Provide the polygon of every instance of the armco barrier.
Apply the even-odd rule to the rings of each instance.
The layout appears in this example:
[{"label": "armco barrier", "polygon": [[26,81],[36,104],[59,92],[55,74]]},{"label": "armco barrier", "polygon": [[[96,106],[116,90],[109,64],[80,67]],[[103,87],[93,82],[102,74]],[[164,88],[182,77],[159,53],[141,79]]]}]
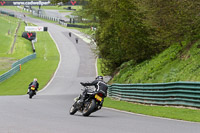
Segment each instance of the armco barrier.
[{"label": "armco barrier", "polygon": [[71,27],[80,28],[90,28],[90,26],[84,25],[79,25],[71,24],[67,24],[67,27]]},{"label": "armco barrier", "polygon": [[111,97],[119,99],[125,101],[148,104],[161,105],[185,106],[188,107],[196,107],[200,108],[200,82],[172,82],[170,83],[165,83],[145,84],[113,84],[109,86],[108,93],[109,97]]},{"label": "armco barrier", "polygon": [[33,54],[25,57],[26,58],[20,59],[20,60],[15,62],[15,63],[12,64],[12,69],[5,73],[1,75],[0,76],[0,82],[1,82],[9,78],[15,74],[16,72],[20,71],[20,63],[21,65],[28,61],[33,59],[36,58],[36,53]]},{"label": "armco barrier", "polygon": [[12,68],[12,69],[5,73],[1,75],[0,76],[0,82],[1,82],[7,79],[12,76],[17,72],[20,71],[20,65],[16,65],[16,66]]},{"label": "armco barrier", "polygon": [[11,13],[4,11],[0,10],[0,13],[3,14],[13,17],[15,17],[15,15]]},{"label": "armco barrier", "polygon": [[[5,73],[1,75],[0,76],[0,82],[1,82],[9,78],[15,74],[16,72],[20,71],[20,63],[21,65],[28,61],[33,59],[36,58],[36,54],[34,51],[34,54],[27,56],[22,59],[20,59],[20,60],[15,62],[15,63],[12,64],[12,69]],[[5,11],[1,11],[0,9],[0,13],[3,14],[4,14],[15,17],[15,15],[7,12]],[[34,50],[35,52],[35,49]]]},{"label": "armco barrier", "polygon": [[12,68],[20,64],[22,65],[23,64],[28,61],[33,59],[36,58],[36,53],[33,54],[28,56],[27,56],[22,59],[19,60],[12,64]]}]

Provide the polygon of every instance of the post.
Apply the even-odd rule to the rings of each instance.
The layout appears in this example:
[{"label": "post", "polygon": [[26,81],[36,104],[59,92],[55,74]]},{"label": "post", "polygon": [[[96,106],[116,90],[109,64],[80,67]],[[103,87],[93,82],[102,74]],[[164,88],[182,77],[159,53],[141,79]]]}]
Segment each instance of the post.
[{"label": "post", "polygon": [[72,18],[70,18],[70,23],[72,23]]},{"label": "post", "polygon": [[21,70],[21,64],[19,64],[20,72]]}]

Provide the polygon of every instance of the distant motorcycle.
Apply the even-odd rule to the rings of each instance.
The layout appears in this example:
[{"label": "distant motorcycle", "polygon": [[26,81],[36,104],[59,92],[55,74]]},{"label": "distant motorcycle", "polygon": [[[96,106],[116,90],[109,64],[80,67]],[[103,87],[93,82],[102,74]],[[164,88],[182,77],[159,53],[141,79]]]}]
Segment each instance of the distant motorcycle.
[{"label": "distant motorcycle", "polygon": [[95,92],[90,90],[92,89],[88,89],[90,88],[84,86],[84,91],[86,88],[87,93],[86,97],[83,103],[84,104],[81,104],[79,103],[81,96],[78,97],[74,99],[75,103],[71,106],[70,111],[69,110],[70,115],[74,115],[77,111],[81,112],[83,116],[88,116],[92,113],[96,111],[101,109],[102,105],[103,105],[104,97],[106,97],[105,94],[104,94],[100,92]]},{"label": "distant motorcycle", "polygon": [[30,90],[28,94],[29,94],[29,98],[31,99],[35,94],[36,96],[36,90],[34,85],[31,85],[31,86]]}]

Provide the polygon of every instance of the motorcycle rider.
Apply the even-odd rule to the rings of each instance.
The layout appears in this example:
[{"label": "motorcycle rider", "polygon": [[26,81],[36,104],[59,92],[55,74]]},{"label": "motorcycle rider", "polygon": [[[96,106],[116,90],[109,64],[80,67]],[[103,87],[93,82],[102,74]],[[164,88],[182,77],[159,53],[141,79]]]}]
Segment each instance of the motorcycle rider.
[{"label": "motorcycle rider", "polygon": [[37,78],[34,78],[33,83],[32,81],[29,85],[27,94],[28,94],[30,90],[32,85],[36,86],[35,87],[35,94],[36,96],[36,91],[37,91],[39,87],[39,82],[38,84]]},{"label": "motorcycle rider", "polygon": [[[106,83],[105,82],[104,80],[103,82],[103,76],[97,76],[94,81],[93,81],[89,83],[85,83],[81,82],[80,84],[84,86],[95,86],[95,90],[94,91],[103,93],[106,98],[107,94],[107,91],[108,87]],[[84,102],[85,98],[87,94],[87,90],[84,90],[81,96],[80,95],[80,99],[79,103],[82,105]]]}]

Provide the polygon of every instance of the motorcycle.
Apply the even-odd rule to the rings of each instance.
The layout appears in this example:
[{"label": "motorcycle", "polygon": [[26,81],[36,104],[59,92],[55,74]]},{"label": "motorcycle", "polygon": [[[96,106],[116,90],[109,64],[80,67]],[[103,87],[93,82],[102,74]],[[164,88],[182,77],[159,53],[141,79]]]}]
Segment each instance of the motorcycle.
[{"label": "motorcycle", "polygon": [[76,102],[71,106],[70,111],[69,110],[70,115],[74,115],[77,111],[81,112],[83,116],[88,116],[92,113],[96,111],[101,109],[102,105],[103,105],[104,97],[106,97],[106,95],[102,92],[97,92],[91,91],[91,89],[85,86],[84,85],[84,90],[82,91],[85,91],[86,89],[87,92],[84,102],[80,104],[81,95],[73,100]]},{"label": "motorcycle", "polygon": [[34,84],[33,86],[32,84],[30,90],[28,94],[29,94],[29,98],[31,99],[35,94],[36,96],[36,92]]}]

